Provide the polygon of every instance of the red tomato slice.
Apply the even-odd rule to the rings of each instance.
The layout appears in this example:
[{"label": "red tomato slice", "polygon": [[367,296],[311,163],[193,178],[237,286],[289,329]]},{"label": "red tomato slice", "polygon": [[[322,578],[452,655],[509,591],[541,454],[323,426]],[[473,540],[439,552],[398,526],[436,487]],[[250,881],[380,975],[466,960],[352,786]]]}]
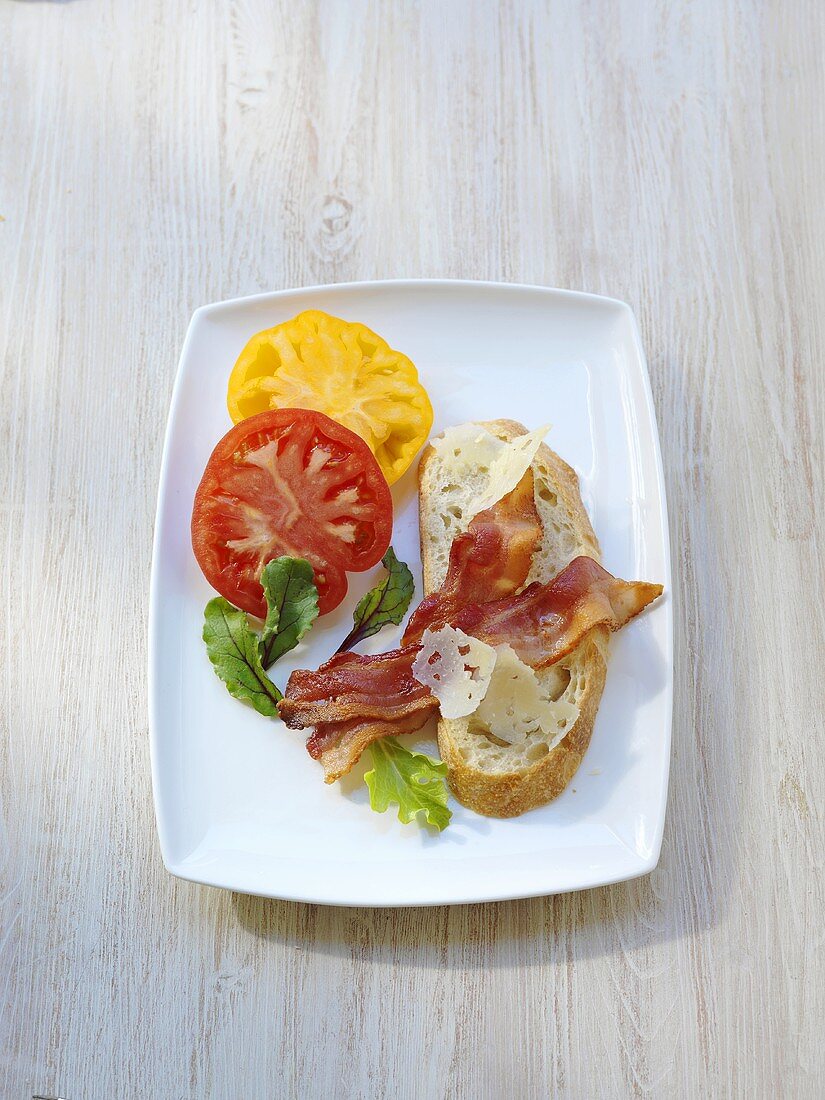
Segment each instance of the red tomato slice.
[{"label": "red tomato slice", "polygon": [[386,552],[392,533],[392,499],[385,477],[366,443],[356,434],[318,411],[289,408],[264,412],[240,422],[227,433],[212,452],[195,496],[191,528],[194,554],[209,583],[232,604],[263,619],[267,609],[259,579],[263,567],[274,558],[285,555],[307,559],[314,568],[321,614],[336,608],[347,592],[346,571],[363,571],[375,565]]}]

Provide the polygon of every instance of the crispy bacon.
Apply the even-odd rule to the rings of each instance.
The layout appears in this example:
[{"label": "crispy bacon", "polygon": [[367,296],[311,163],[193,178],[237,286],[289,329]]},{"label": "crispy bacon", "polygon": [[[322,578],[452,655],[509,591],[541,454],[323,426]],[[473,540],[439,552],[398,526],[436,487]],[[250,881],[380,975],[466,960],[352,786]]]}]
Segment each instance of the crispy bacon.
[{"label": "crispy bacon", "polygon": [[418,643],[427,627],[436,629],[451,621],[463,607],[507,596],[517,591],[527,578],[533,554],[541,537],[542,529],[534,498],[534,485],[532,469],[528,469],[516,487],[499,501],[473,518],[466,532],[456,537],[451,546],[446,577],[440,589],[425,597],[411,617],[401,644]]},{"label": "crispy bacon", "polygon": [[[423,698],[429,697],[428,689],[412,676],[412,662],[420,646],[415,645],[373,655],[358,654],[347,652],[335,655],[316,671],[297,670],[289,677],[286,693],[279,706],[279,715],[289,728],[302,729],[334,718],[339,721],[355,717],[393,721],[404,716]],[[364,689],[368,683],[369,689],[366,694]]]},{"label": "crispy bacon", "polygon": [[517,595],[486,604],[467,607],[454,618],[453,625],[493,646],[507,642],[524,662],[538,669],[557,662],[573,650],[587,633],[599,625],[614,631],[619,629],[662,593],[662,585],[643,582],[628,582],[614,577],[592,558],[580,555],[548,584],[534,582]]},{"label": "crispy bacon", "polygon": [[326,783],[331,783],[349,772],[364,751],[372,742],[387,736],[396,736],[417,731],[438,711],[438,701],[428,694],[414,709],[401,717],[391,720],[354,718],[349,720],[317,723],[307,742],[307,748],[310,754],[323,765]]},{"label": "crispy bacon", "polygon": [[297,670],[289,677],[286,694],[279,705],[279,712],[286,725],[296,730],[315,726],[307,742],[308,752],[324,766],[326,782],[332,782],[348,772],[369,744],[383,736],[412,732],[423,726],[436,711],[438,704],[427,688],[412,676],[412,663],[420,646],[414,645],[376,655],[338,654],[315,671]]},{"label": "crispy bacon", "polygon": [[[290,728],[316,727],[307,744],[309,752],[323,763],[327,783],[347,773],[359,758],[365,747],[382,736],[412,732],[422,726],[437,710],[437,700],[412,676],[412,663],[420,646],[413,643],[387,653],[375,655],[338,654],[316,672],[296,671],[290,676],[285,697],[278,706],[281,716]],[[590,557],[578,557],[548,584],[535,582],[518,594],[466,607],[454,616],[452,624],[494,646],[507,641],[524,661],[536,668],[546,667],[570,653],[592,629],[602,625],[616,631],[662,593],[662,585],[624,581],[612,576]]]}]

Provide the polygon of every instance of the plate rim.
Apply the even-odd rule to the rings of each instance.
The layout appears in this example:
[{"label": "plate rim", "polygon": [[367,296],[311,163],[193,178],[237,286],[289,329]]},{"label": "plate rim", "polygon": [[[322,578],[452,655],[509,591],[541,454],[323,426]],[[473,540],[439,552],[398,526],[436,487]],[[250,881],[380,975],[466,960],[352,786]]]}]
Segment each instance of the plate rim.
[{"label": "plate rim", "polygon": [[[147,683],[150,764],[155,821],[163,864],[171,875],[186,881],[249,895],[303,903],[366,908],[398,908],[481,903],[549,896],[630,881],[654,871],[660,858],[669,797],[674,681],[674,631],[672,565],[669,514],[660,435],[647,358],[637,317],[629,302],[611,296],[529,283],[443,278],[393,278],[298,286],[223,299],[201,305],[191,313],[175,371],[164,434],[153,528],[148,610]],[[172,429],[182,397],[184,366],[198,321],[243,306],[332,291],[354,291],[380,288],[399,290],[421,288],[489,289],[501,292],[534,292],[557,299],[613,306],[626,317],[638,357],[645,409],[651,423],[655,479],[661,505],[659,510],[663,533],[664,585],[667,597],[660,607],[666,618],[664,749],[659,777],[663,810],[656,823],[649,856],[643,858],[623,845],[639,865],[613,875],[601,873],[562,885],[553,884],[551,879],[538,875],[534,891],[505,889],[467,896],[443,894],[424,899],[358,898],[338,889],[323,897],[296,890],[263,890],[217,879],[186,866],[192,853],[181,861],[170,857],[169,828],[163,813],[160,793],[159,704],[155,672],[158,656],[160,546],[168,487]]]}]

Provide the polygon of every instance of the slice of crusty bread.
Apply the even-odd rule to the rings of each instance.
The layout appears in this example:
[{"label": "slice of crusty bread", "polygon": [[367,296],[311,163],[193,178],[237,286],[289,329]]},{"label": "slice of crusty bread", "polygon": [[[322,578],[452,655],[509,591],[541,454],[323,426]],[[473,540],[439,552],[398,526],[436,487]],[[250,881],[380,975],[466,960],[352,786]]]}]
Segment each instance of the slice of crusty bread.
[{"label": "slice of crusty bread", "polygon": [[[591,632],[576,650],[557,664],[536,672],[544,696],[557,702],[557,726],[546,734],[538,729],[521,744],[509,745],[492,737],[474,715],[458,720],[439,719],[438,740],[441,757],[448,764],[450,786],[461,802],[483,815],[504,817],[517,815],[554,799],[571,781],[589,744],[605,680],[609,631],[604,627]],[[534,557],[527,581],[549,581],[574,558],[582,554],[600,560],[599,545],[582,502],[576,473],[546,445],[541,446],[533,462],[535,502],[543,527],[542,541]],[[439,587],[445,578],[452,539],[466,528],[471,518],[468,508],[484,481],[484,472],[459,484],[451,474],[450,464],[428,446],[419,465],[419,519],[425,594]],[[522,424],[508,420],[494,420],[480,424],[501,439],[510,440],[528,431]]]}]

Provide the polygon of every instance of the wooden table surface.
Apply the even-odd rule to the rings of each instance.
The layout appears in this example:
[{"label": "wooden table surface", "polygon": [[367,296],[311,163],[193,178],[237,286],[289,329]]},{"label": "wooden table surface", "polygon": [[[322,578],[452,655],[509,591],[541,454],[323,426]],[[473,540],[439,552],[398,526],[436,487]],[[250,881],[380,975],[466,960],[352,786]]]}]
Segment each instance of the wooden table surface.
[{"label": "wooden table surface", "polygon": [[[0,11],[0,327],[3,575],[0,948],[2,1097],[165,1098],[823,1096],[825,1048],[823,756],[825,318],[825,11],[821,4],[702,0],[622,3],[290,0],[2,0]],[[221,298],[299,285],[394,276],[442,276],[528,282],[611,294],[637,310],[649,358],[670,502],[677,632],[671,790],[661,865],[647,878],[607,889],[513,903],[399,911],[342,910],[248,898],[171,879],[160,862],[150,788],[146,691],[147,582],[162,436],[179,349],[193,308]]]}]

